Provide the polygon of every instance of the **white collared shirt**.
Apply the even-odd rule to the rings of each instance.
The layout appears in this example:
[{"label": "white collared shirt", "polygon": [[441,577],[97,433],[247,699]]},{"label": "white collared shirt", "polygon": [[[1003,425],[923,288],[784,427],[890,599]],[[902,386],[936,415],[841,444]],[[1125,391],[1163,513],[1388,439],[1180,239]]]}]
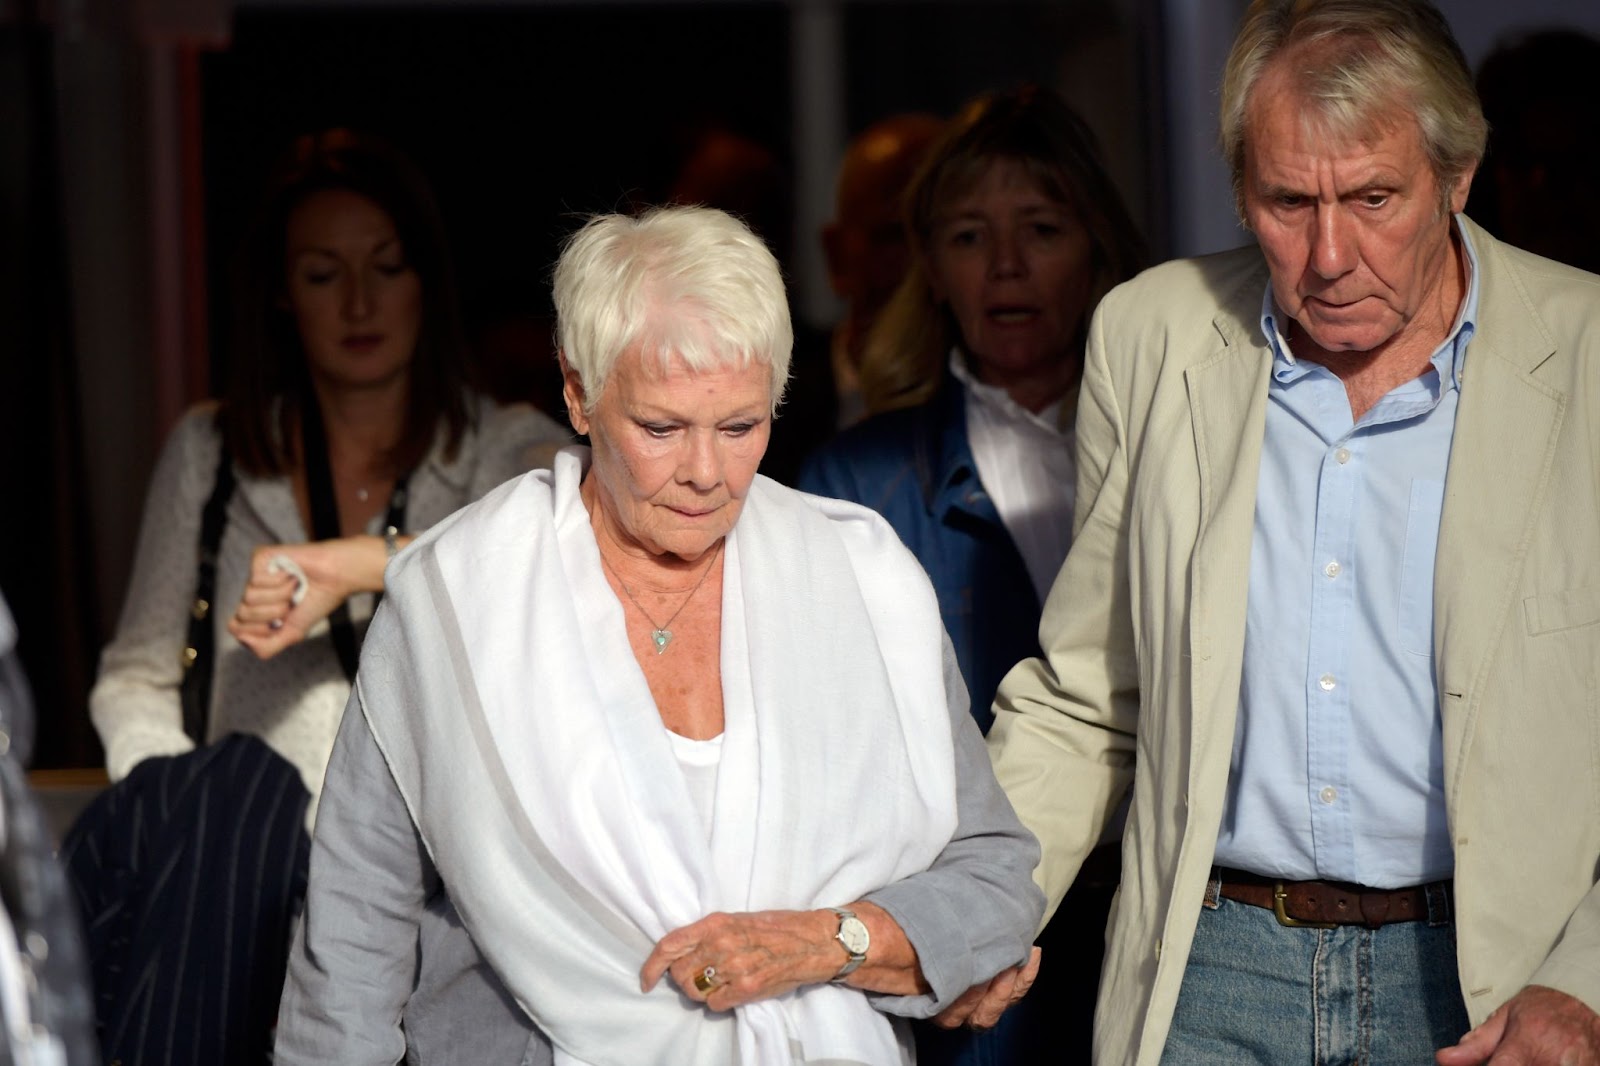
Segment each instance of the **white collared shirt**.
[{"label": "white collared shirt", "polygon": [[1042,605],[1071,544],[1075,494],[1075,435],[1072,427],[1060,427],[1060,400],[1035,413],[1015,402],[1004,389],[977,381],[958,349],[950,354],[950,371],[966,390],[966,427],[979,478],[1025,563]]}]

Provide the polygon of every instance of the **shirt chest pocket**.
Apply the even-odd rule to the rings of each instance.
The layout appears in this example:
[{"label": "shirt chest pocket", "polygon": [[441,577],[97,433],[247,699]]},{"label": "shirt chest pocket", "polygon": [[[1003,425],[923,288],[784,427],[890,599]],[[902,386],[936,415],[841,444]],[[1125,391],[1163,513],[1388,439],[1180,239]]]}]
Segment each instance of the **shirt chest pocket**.
[{"label": "shirt chest pocket", "polygon": [[1400,645],[1408,654],[1431,655],[1433,650],[1433,585],[1438,536],[1444,491],[1444,480],[1414,479],[1411,486],[1399,586],[1398,623]]}]

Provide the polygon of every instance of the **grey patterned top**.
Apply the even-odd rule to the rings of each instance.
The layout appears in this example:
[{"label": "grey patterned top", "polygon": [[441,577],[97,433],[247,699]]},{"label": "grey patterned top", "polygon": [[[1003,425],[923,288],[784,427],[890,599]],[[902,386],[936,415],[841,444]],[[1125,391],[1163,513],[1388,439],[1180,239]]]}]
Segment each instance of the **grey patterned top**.
[{"label": "grey patterned top", "polygon": [[[196,589],[200,514],[212,488],[221,445],[212,403],[191,408],[171,433],[156,467],[148,492],[132,575],[116,633],[102,654],[99,676],[90,696],[91,716],[106,749],[108,776],[118,781],[144,758],[182,753],[194,747],[183,731],[179,692],[189,613]],[[216,649],[208,739],[236,731],[259,735],[299,769],[315,805],[332,745],[350,689],[323,621],[304,640],[270,660],[261,661],[228,634],[225,623],[243,592],[253,549],[262,544],[305,542],[307,535],[287,477],[249,478],[236,470],[237,487],[227,509],[227,524],[219,553],[215,608],[211,613]],[[469,398],[470,425],[453,460],[445,461],[438,441],[410,478],[406,533],[420,532],[509,478],[538,466],[548,466],[570,434],[550,418],[526,405],[501,406],[483,397]],[[358,632],[363,633],[374,606],[372,595],[352,596],[349,607]],[[380,533],[381,512],[370,521],[367,532]]]}]

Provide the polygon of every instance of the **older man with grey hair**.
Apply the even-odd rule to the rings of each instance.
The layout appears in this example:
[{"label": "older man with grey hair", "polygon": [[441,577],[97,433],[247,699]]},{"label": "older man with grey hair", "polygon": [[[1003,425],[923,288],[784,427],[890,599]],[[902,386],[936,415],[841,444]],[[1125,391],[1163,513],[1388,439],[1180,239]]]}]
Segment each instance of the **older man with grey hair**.
[{"label": "older man with grey hair", "polygon": [[1253,248],[1155,268],[1106,297],[1092,327],[1080,407],[1077,535],[1041,621],[1041,657],[1017,666],[1000,689],[990,746],[1001,782],[1045,850],[1036,877],[1057,903],[1117,801],[1131,786],[1132,806],[1096,1024],[1096,1061],[1108,1063],[1596,1063],[1600,1042],[1600,492],[1600,279],[1502,244],[1461,214],[1486,133],[1466,62],[1439,11],[1424,0],[1255,0],[1235,44],[1222,87],[1223,144]]}]

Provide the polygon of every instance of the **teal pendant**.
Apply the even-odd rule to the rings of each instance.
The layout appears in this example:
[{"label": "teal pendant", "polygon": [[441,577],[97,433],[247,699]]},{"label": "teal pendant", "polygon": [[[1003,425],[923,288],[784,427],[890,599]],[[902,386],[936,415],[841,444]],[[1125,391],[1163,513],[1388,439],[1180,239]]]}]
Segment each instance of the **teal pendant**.
[{"label": "teal pendant", "polygon": [[658,655],[664,652],[673,635],[670,630],[662,629],[654,629],[651,634],[651,639],[655,646]]}]

